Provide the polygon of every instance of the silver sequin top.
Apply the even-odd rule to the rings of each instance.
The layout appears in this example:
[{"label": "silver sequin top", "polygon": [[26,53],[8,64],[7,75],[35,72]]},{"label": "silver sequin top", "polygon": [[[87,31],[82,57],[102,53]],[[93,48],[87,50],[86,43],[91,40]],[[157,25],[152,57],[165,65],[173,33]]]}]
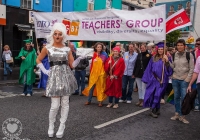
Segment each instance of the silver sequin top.
[{"label": "silver sequin top", "polygon": [[[55,65],[51,67],[50,68],[49,78],[48,78],[46,90],[46,95],[51,97],[54,96],[68,96],[75,91],[78,87],[77,88],[77,83],[73,73],[70,68],[68,64],[64,64],[60,65]],[[47,46],[49,47],[46,47],[48,51],[48,57],[50,62],[53,61],[53,62],[60,61],[67,61],[68,63],[68,57],[70,50],[70,48],[66,47],[58,48],[51,46]]]}]

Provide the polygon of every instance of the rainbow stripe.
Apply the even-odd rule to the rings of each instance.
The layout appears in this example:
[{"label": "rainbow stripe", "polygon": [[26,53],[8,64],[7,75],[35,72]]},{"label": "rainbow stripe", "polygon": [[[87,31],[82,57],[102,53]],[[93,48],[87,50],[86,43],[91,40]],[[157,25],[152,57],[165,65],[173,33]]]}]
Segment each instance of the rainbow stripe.
[{"label": "rainbow stripe", "polygon": [[172,90],[169,95],[167,99],[167,102],[173,105],[174,105],[174,90]]}]

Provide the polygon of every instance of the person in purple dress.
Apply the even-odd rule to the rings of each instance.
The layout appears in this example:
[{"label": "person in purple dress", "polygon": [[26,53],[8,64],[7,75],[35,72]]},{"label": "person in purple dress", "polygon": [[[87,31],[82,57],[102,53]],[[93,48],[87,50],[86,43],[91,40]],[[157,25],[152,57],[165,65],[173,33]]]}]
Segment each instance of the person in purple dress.
[{"label": "person in purple dress", "polygon": [[[167,58],[169,57],[164,54],[164,44],[165,43],[161,42],[157,44],[158,50],[157,49],[157,54],[151,58],[146,69],[142,78],[142,81],[147,84],[146,86],[146,90],[144,100],[143,107],[149,107],[151,108],[151,112],[150,115],[155,118],[157,118],[160,113],[160,101],[163,94],[168,84],[169,78],[172,74],[172,69],[169,64],[169,61],[171,61],[171,58]],[[162,74],[163,62],[164,64],[164,70],[163,81],[162,78]]]}]

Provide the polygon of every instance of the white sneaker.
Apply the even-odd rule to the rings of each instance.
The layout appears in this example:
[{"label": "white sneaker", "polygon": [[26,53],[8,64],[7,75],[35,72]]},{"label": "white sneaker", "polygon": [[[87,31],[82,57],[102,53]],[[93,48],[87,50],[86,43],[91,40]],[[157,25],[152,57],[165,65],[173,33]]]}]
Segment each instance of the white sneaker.
[{"label": "white sneaker", "polygon": [[23,93],[19,95],[24,96],[26,95]]},{"label": "white sneaker", "polygon": [[28,96],[32,96],[29,94],[25,95]]},{"label": "white sneaker", "polygon": [[197,112],[199,111],[199,106],[195,106],[194,111]]},{"label": "white sneaker", "polygon": [[119,102],[121,103],[125,103],[127,101],[120,99]]},{"label": "white sneaker", "polygon": [[129,100],[128,99],[126,103],[128,104],[131,104],[131,101]]}]

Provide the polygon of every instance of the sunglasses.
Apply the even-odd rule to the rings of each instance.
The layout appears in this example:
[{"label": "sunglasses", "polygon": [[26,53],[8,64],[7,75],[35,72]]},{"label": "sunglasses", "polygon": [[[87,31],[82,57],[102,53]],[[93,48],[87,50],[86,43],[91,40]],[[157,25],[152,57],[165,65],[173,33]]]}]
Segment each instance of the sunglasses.
[{"label": "sunglasses", "polygon": [[197,44],[194,45],[199,46],[200,46],[200,44],[195,43]]}]

